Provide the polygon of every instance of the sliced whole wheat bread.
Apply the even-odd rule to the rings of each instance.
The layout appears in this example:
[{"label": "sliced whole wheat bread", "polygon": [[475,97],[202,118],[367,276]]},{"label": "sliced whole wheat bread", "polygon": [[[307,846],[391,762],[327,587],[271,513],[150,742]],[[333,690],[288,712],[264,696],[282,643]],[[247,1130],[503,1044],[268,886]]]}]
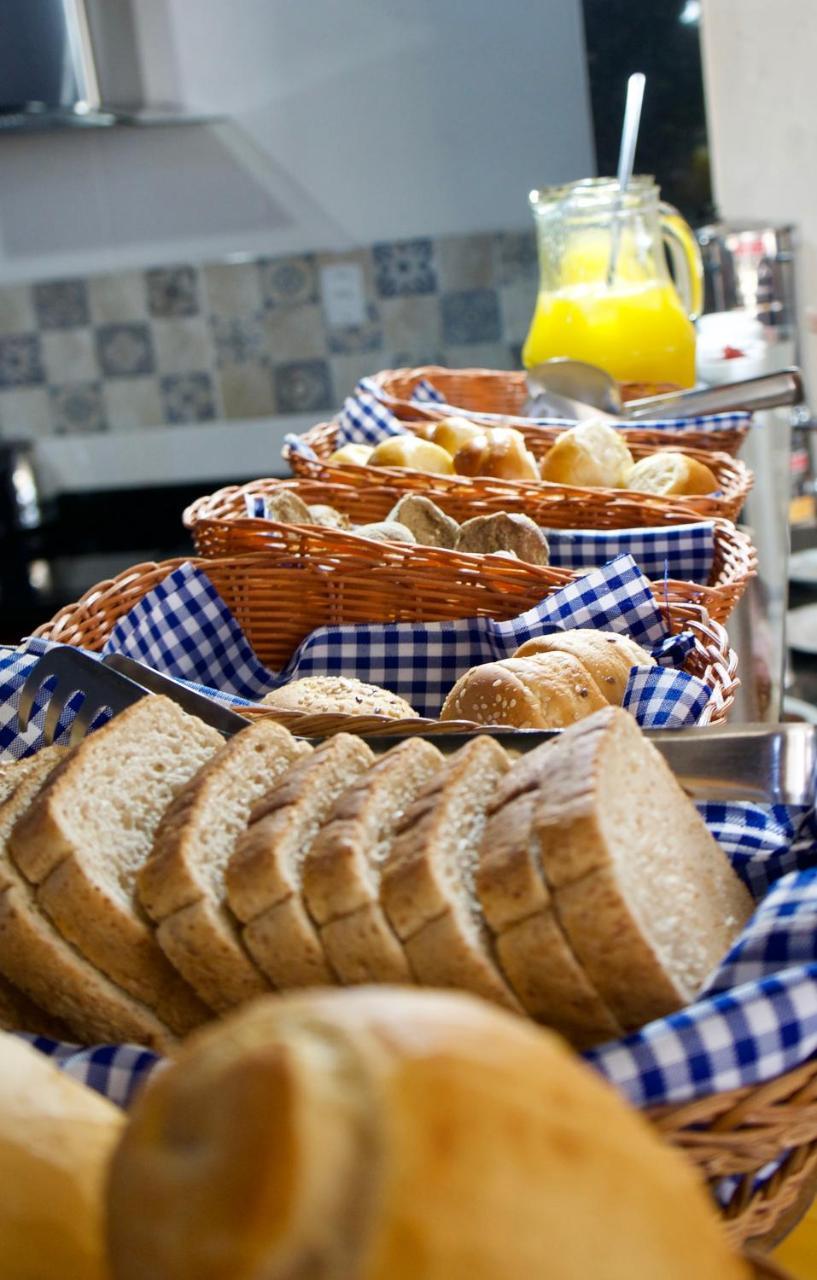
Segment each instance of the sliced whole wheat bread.
[{"label": "sliced whole wheat bread", "polygon": [[412,982],[411,973],[405,953],[379,903],[380,870],[387,857],[402,817],[429,780],[444,767],[444,758],[437,748],[421,738],[409,738],[383,755],[340,796],[305,859],[302,870],[304,902],[320,929],[321,941],[332,966],[342,983],[381,982]]},{"label": "sliced whole wheat bread", "polygon": [[294,738],[285,728],[269,720],[259,720],[229,740],[178,793],[156,828],[152,849],[137,878],[139,901],[158,926],[157,939],[170,960],[209,1006],[221,1012],[271,988],[244,947],[236,921],[226,904],[224,873],[239,836],[246,828],[253,806],[270,793],[286,770],[297,760],[311,754],[311,746]]},{"label": "sliced whole wheat bread", "polygon": [[0,975],[0,1029],[13,1032],[17,1032],[46,1037],[56,1040],[70,1041],[73,1033],[65,1022],[49,1014],[4,977]]},{"label": "sliced whole wheat bread", "polygon": [[[15,824],[36,797],[47,777],[66,753],[62,748],[48,748],[29,760],[16,788],[0,806],[0,974],[51,1017],[62,1020],[69,1030],[67,1035],[54,1025],[50,1033],[85,1043],[131,1041],[167,1051],[175,1037],[147,1006],[134,999],[98,971],[82,954],[61,936],[37,902],[34,891],[8,856],[7,839]],[[36,1024],[21,1029],[37,1030]],[[42,1028],[49,1035],[47,1021]]]},{"label": "sliced whole wheat bread", "polygon": [[455,753],[431,782],[427,784],[405,816],[382,872],[381,900],[391,924],[402,941],[415,977],[423,985],[460,987],[518,1011],[519,1003],[501,974],[493,954],[492,941],[482,919],[473,885],[478,853],[489,801],[511,762],[502,748],[490,737],[478,737]]},{"label": "sliced whole wheat bread", "polygon": [[244,941],[257,964],[278,988],[335,982],[316,929],[301,900],[301,869],[305,856],[336,799],[375,760],[370,748],[358,738],[340,733],[319,746],[311,756],[294,764],[267,798],[254,808],[248,829],[239,838],[226,873],[229,906],[245,924]]},{"label": "sliced whole wheat bread", "polygon": [[36,898],[59,930],[99,970],[151,1008],[174,1031],[182,1034],[205,1019],[208,1012],[168,961],[135,897],[135,877],[149,853],[157,824],[173,798],[222,743],[221,735],[162,696],[142,699],[85,739],[52,773],[39,795],[16,825],[9,842],[15,864],[36,888]]}]

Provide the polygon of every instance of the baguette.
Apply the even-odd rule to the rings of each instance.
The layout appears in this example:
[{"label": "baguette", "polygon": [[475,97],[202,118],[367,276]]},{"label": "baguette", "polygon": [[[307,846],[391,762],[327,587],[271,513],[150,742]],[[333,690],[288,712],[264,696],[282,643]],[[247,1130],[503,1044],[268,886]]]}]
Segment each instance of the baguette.
[{"label": "baguette", "polygon": [[398,824],[420,791],[443,766],[443,756],[432,744],[420,738],[409,738],[385,754],[340,796],[306,857],[302,870],[304,899],[310,913],[319,926],[322,942],[331,965],[341,982],[350,984],[368,981],[411,982],[411,974],[405,953],[379,903],[380,870],[388,855]]},{"label": "baguette", "polygon": [[99,970],[152,1009],[180,1035],[206,1018],[208,1012],[167,960],[135,899],[135,879],[149,852],[159,819],[176,794],[223,742],[219,734],[163,696],[142,699],[83,740],[52,773],[42,791],[11,833],[10,850],[17,867],[36,888],[36,898],[59,930]]},{"label": "baguette", "polygon": [[157,938],[168,958],[211,1009],[221,1012],[269,989],[269,985],[244,948],[236,922],[227,908],[224,873],[239,836],[247,827],[252,806],[265,797],[290,765],[312,751],[275,722],[263,719],[247,727],[224,744],[178,793],[157,826],[151,851],[137,877],[138,896],[143,908],[157,925]]}]

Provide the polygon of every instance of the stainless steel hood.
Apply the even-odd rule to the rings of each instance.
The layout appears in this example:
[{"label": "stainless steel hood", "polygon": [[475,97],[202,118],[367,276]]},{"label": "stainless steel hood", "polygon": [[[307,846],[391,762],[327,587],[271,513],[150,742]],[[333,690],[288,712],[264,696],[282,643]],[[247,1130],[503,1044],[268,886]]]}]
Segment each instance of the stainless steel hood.
[{"label": "stainless steel hood", "polygon": [[0,0],[0,134],[65,129],[107,128],[118,125],[171,125],[205,123],[216,117],[192,112],[172,104],[147,103],[144,99],[137,35],[131,0]]}]

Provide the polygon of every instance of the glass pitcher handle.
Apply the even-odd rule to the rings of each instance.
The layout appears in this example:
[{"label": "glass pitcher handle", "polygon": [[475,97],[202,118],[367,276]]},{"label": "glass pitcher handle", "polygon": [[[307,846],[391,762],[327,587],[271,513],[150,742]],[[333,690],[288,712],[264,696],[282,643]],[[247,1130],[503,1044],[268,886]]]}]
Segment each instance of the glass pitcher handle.
[{"label": "glass pitcher handle", "polygon": [[663,240],[672,262],[676,286],[691,320],[695,320],[700,316],[703,305],[703,264],[699,246],[692,230],[676,208],[662,201],[659,207]]}]

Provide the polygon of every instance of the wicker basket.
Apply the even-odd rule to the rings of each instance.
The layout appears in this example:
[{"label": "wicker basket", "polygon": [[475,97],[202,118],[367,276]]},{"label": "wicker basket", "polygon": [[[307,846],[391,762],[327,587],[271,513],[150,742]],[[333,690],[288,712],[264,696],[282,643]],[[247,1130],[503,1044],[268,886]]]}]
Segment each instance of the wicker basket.
[{"label": "wicker basket", "polygon": [[[519,417],[527,396],[526,374],[515,372],[475,369],[452,370],[437,365],[411,369],[384,370],[373,377],[381,391],[384,402],[396,417],[405,422],[433,420],[441,415],[435,404],[412,402],[412,393],[418,382],[425,378],[441,393],[446,403],[464,415],[497,414]],[[692,425],[670,433],[662,429],[636,425],[622,429],[630,445],[665,446],[671,443],[676,447],[720,451],[736,456],[748,431],[748,425],[734,425],[705,431]],[[633,395],[628,396],[626,383],[622,388],[623,399],[654,393],[652,388],[633,387]],[[545,428],[552,441],[563,428]],[[519,424],[522,428],[527,420],[521,418]]]},{"label": "wicker basket", "polygon": [[[289,455],[290,465],[297,475],[314,480],[364,486],[377,482],[389,483],[402,492],[421,492],[434,499],[456,492],[463,501],[495,495],[505,500],[515,494],[526,499],[543,493],[564,494],[583,503],[586,514],[586,527],[596,527],[594,508],[625,493],[635,501],[649,501],[652,509],[676,507],[680,501],[701,518],[719,517],[736,520],[752,486],[752,474],[742,462],[726,454],[686,448],[687,453],[710,467],[718,480],[719,496],[657,497],[624,490],[567,486],[544,482],[502,480],[494,478],[434,475],[406,468],[373,468],[362,466],[330,464],[328,460],[337,445],[337,423],[320,423],[301,437],[316,452],[316,461],[292,450]],[[540,461],[552,443],[545,428],[529,428],[525,432],[529,449]],[[636,460],[656,452],[655,446],[631,445],[632,454]]]},{"label": "wicker basket", "polygon": [[[304,528],[245,516],[247,495],[271,496],[283,490],[297,494],[307,504],[329,504],[360,524],[383,520],[401,496],[399,489],[387,484],[358,487],[300,480],[261,479],[242,486],[229,486],[199,499],[184,512],[184,525],[191,530],[199,555],[215,558],[282,547]],[[715,555],[708,584],[674,582],[668,585],[675,596],[703,606],[715,621],[725,622],[756,570],[756,553],[750,538],[727,520],[715,522]],[[546,528],[586,528],[587,506],[571,495],[563,496],[544,492],[533,506],[518,496],[510,509],[494,497],[482,503],[464,503],[455,492],[440,499],[440,507],[457,520],[501,509],[529,514]],[[652,505],[624,494],[601,508],[604,529],[649,527]],[[401,552],[425,566],[435,566],[448,583],[454,552],[412,545]],[[318,537],[316,552],[325,555],[325,546],[341,550],[359,536],[348,532],[312,530]],[[681,505],[655,512],[656,526],[697,522],[699,516]],[[488,576],[500,561],[492,557],[478,556],[479,572]],[[459,556],[459,560],[473,563],[475,558]]]}]

